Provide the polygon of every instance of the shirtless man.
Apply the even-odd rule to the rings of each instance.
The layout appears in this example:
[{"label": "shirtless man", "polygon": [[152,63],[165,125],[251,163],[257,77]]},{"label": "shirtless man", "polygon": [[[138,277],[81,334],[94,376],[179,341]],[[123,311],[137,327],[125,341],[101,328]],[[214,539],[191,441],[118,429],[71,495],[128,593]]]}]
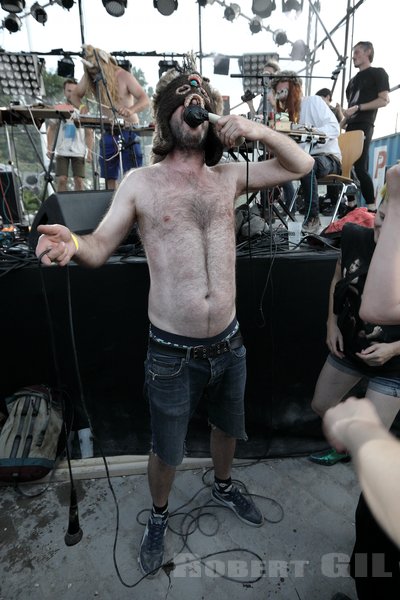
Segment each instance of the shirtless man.
[{"label": "shirtless man", "polygon": [[[164,537],[167,528],[168,500],[176,469],[183,459],[185,439],[189,420],[199,401],[206,394],[211,433],[210,450],[214,465],[215,481],[212,491],[213,500],[231,509],[242,521],[254,526],[262,526],[263,517],[250,498],[244,497],[231,481],[231,469],[237,438],[246,439],[244,423],[245,350],[235,316],[235,199],[242,194],[277,185],[290,179],[297,179],[312,168],[313,159],[286,136],[239,116],[224,116],[213,126],[207,121],[192,129],[184,120],[185,107],[197,103],[210,112],[222,114],[222,99],[198,73],[182,73],[172,70],[163,76],[157,86],[154,101],[156,128],[153,151],[156,163],[144,168],[130,171],[124,178],[113,198],[112,206],[94,233],[86,236],[75,236],[65,226],[51,225],[37,227],[41,234],[36,251],[45,265],[55,262],[63,266],[71,260],[90,267],[97,267],[104,263],[137,221],[147,257],[151,280],[148,311],[151,324],[146,369],[146,389],[150,407],[152,431],[152,448],[148,468],[149,484],[153,506],[141,543],[139,562],[144,574],[154,574],[163,563]],[[275,158],[264,162],[219,164],[224,145],[230,149],[240,136],[265,144]]]},{"label": "shirtless man", "polygon": [[[89,94],[94,96],[101,104],[101,113],[104,118],[114,121],[118,117],[124,117],[124,129],[119,128],[116,123],[113,129],[106,132],[102,138],[100,145],[101,156],[100,161],[101,177],[105,177],[107,189],[115,189],[120,173],[120,150],[122,155],[123,173],[132,168],[142,166],[142,154],[140,142],[140,138],[134,130],[139,123],[138,113],[146,108],[149,104],[149,98],[134,76],[129,72],[119,67],[113,57],[103,50],[94,47],[90,45],[83,46],[84,54],[82,61],[84,65],[84,74],[71,96],[70,101],[78,108],[82,105],[82,101],[85,95]],[[105,155],[105,161],[103,157],[103,151]]]}]

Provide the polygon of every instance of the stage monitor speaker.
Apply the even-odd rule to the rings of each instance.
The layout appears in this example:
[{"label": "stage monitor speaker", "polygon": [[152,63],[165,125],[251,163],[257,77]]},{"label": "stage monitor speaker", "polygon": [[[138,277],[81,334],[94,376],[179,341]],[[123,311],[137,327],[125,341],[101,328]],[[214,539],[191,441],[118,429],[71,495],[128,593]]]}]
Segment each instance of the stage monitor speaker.
[{"label": "stage monitor speaker", "polygon": [[37,231],[38,226],[44,224],[59,224],[67,226],[72,231],[79,234],[84,234],[91,233],[98,225],[110,205],[113,193],[113,190],[95,190],[93,191],[63,192],[51,195],[43,202],[34,219],[29,236],[29,243],[32,249],[35,249],[39,235]]},{"label": "stage monitor speaker", "polygon": [[13,176],[11,171],[0,171],[0,190],[1,194],[0,201],[0,216],[4,224],[19,223],[20,221],[20,217],[17,204],[18,200],[16,196]]}]

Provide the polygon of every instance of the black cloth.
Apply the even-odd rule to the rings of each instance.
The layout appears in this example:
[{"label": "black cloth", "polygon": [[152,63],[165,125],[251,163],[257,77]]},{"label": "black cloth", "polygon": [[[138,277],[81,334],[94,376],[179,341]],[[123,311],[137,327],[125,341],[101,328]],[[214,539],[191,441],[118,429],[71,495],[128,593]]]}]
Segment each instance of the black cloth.
[{"label": "black cloth", "polygon": [[400,356],[396,356],[387,361],[383,366],[369,367],[354,354],[374,343],[389,343],[400,339],[400,325],[378,325],[363,321],[359,315],[361,300],[369,267],[375,247],[373,228],[368,228],[352,223],[348,223],[343,226],[341,242],[341,261],[342,279],[337,283],[334,293],[334,312],[338,317],[338,325],[343,337],[345,355],[356,363],[357,367],[365,376],[392,375],[400,376]]},{"label": "black cloth", "polygon": [[356,529],[356,540],[350,562],[350,574],[355,581],[358,600],[398,600],[400,596],[400,550],[387,535],[374,518],[362,494],[361,493],[356,511],[355,525]]},{"label": "black cloth", "polygon": [[[346,95],[349,107],[369,102],[376,99],[381,92],[390,90],[388,74],[383,68],[368,67],[368,68],[360,71],[350,80],[346,89]],[[365,111],[359,111],[352,116],[348,121],[347,130],[361,129],[365,129],[359,126],[361,123],[366,124],[373,125],[375,121],[377,113],[377,109]]]}]

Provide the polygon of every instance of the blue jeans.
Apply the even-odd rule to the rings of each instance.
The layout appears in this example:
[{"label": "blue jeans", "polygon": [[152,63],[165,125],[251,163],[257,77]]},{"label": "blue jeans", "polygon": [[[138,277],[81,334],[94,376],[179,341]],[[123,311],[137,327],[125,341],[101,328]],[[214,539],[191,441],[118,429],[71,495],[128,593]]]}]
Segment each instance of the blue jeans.
[{"label": "blue jeans", "polygon": [[315,162],[314,163],[313,170],[300,179],[304,195],[305,214],[304,219],[306,221],[311,218],[319,217],[319,200],[317,179],[324,177],[329,174],[341,174],[341,165],[339,159],[330,154],[314,154],[313,157]]},{"label": "blue jeans", "polygon": [[[100,155],[99,160],[101,177],[110,180],[118,180],[120,173],[120,156],[121,154],[123,173],[133,168],[142,166],[143,160],[140,138],[134,130],[122,130],[122,146],[120,150],[119,145],[119,135],[113,135],[110,133],[105,133],[100,143]],[[106,161],[103,157],[103,140],[104,141]]]},{"label": "blue jeans", "polygon": [[327,356],[327,361],[338,370],[351,375],[368,378],[368,388],[384,395],[395,397],[400,397],[400,377],[392,375],[379,374],[375,375],[368,374],[365,369],[360,368],[348,357],[339,358],[331,353]]},{"label": "blue jeans", "polygon": [[162,346],[150,343],[145,364],[145,390],[150,409],[152,432],[152,450],[162,461],[171,466],[177,466],[183,461],[185,440],[189,422],[202,396],[206,397],[209,420],[211,424],[232,437],[246,440],[244,408],[244,396],[246,376],[246,351],[244,345],[226,352],[215,358],[197,359],[189,358],[180,352],[163,352]]}]

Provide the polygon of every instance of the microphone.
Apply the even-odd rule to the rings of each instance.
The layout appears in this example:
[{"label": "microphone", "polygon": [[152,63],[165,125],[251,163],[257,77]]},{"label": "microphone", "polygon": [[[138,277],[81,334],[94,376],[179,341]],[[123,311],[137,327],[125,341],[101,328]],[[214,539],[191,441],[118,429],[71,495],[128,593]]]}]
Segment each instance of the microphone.
[{"label": "microphone", "polygon": [[81,538],[82,540],[83,532],[81,528],[80,528],[78,511],[77,498],[75,487],[72,487],[70,497],[69,520],[68,529],[65,535],[64,539],[67,546],[72,546],[80,542]]},{"label": "microphone", "polygon": [[[219,115],[209,112],[200,106],[198,105],[191,105],[185,109],[183,115],[184,120],[192,129],[197,127],[207,120],[212,123],[217,123],[221,117]],[[238,146],[242,145],[245,141],[245,137],[241,136],[235,140],[235,145]]]}]

